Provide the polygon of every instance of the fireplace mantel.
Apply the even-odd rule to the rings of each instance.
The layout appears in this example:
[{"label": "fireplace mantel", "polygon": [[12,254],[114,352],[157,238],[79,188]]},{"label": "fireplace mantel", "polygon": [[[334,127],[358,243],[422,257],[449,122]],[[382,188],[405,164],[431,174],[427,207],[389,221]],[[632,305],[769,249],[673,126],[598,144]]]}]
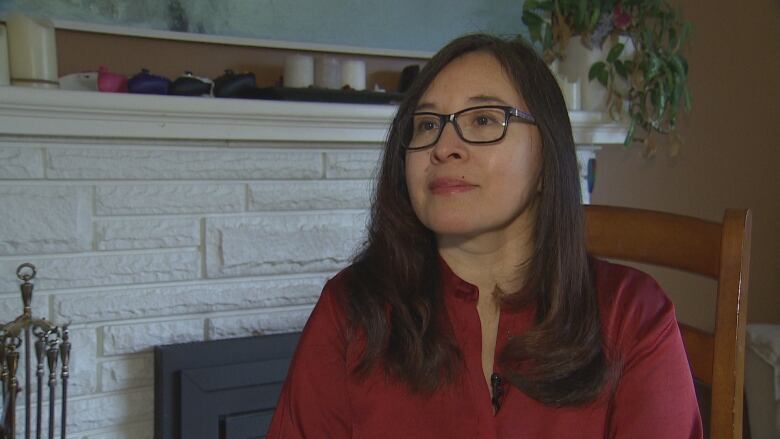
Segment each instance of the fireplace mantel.
[{"label": "fireplace mantel", "polygon": [[[161,96],[36,89],[19,87],[0,86],[0,134],[22,136],[95,137],[137,139],[185,139],[237,141],[338,142],[342,148],[344,143],[378,143],[384,140],[387,128],[397,107],[393,105],[346,104]],[[626,131],[625,126],[611,120],[608,115],[596,112],[572,111],[570,115],[575,141],[578,145],[599,145],[622,144]]]}]

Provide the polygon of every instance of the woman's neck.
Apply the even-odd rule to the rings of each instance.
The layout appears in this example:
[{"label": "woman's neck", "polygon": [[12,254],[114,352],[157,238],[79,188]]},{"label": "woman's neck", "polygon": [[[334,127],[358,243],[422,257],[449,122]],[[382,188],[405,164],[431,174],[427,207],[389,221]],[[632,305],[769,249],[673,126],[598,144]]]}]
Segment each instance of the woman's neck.
[{"label": "woman's neck", "polygon": [[504,233],[485,235],[469,239],[459,239],[452,237],[439,237],[439,253],[454,273],[464,280],[477,286],[481,293],[491,294],[495,291],[514,292],[522,288],[526,280],[526,268],[532,254],[533,242],[531,230],[526,229],[510,234]]}]

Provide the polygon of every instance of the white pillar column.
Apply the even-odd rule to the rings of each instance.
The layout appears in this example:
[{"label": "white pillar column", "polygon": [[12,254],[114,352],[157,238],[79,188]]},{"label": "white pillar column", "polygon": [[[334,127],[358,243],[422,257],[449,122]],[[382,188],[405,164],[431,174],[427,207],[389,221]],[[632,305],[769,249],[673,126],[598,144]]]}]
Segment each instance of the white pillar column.
[{"label": "white pillar column", "polygon": [[597,151],[601,149],[599,146],[593,145],[576,145],[576,151],[579,170],[579,174],[581,189],[581,198],[583,204],[590,204],[590,192],[588,186],[588,163],[591,159],[595,160]]}]

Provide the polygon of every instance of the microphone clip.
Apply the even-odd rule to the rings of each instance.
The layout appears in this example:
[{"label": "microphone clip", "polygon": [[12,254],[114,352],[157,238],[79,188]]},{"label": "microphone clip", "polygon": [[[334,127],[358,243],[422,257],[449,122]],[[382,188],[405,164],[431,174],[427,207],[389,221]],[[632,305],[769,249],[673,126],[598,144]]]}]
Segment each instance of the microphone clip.
[{"label": "microphone clip", "polygon": [[502,399],[504,395],[504,381],[502,377],[497,373],[493,373],[490,378],[492,394],[492,398],[491,401],[494,408],[494,412],[497,413],[501,406]]}]

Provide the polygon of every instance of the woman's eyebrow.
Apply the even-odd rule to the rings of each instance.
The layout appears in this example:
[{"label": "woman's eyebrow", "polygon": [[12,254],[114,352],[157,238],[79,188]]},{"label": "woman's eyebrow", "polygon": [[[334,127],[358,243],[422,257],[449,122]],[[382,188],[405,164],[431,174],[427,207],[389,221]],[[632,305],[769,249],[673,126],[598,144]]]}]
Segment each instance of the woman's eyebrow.
[{"label": "woman's eyebrow", "polygon": [[415,111],[430,110],[431,110],[435,109],[435,105],[432,103],[427,102],[419,104],[415,107]]},{"label": "woman's eyebrow", "polygon": [[489,95],[479,95],[468,98],[469,102],[472,102],[480,104],[496,103],[504,105],[510,105],[506,101],[498,97]]},{"label": "woman's eyebrow", "polygon": [[[486,95],[477,95],[471,97],[466,100],[470,103],[478,104],[482,105],[487,104],[491,104],[510,105],[504,100],[496,96]],[[428,111],[436,109],[436,105],[430,102],[419,103],[415,108],[415,111]]]}]

